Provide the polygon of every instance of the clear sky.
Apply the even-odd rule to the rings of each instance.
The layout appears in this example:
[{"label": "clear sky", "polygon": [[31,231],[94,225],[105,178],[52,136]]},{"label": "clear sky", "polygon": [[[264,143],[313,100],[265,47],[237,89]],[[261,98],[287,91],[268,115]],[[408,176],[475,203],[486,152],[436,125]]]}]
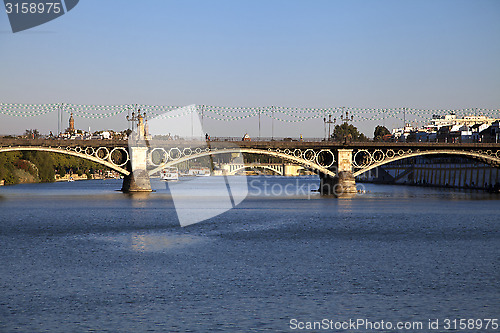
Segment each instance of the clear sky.
[{"label": "clear sky", "polygon": [[[75,8],[61,17],[36,28],[12,34],[5,11],[0,12],[0,103],[21,103],[130,104],[250,106],[331,107],[344,106],[378,108],[405,107],[427,109],[484,108],[499,109],[500,103],[500,0],[337,1],[333,0],[104,0],[82,0]],[[23,119],[0,114],[0,134],[21,133],[28,128],[37,128],[43,133],[57,130],[57,114]],[[317,119],[297,124],[275,122],[274,136],[323,137],[323,120]],[[212,136],[241,135],[246,131],[255,136],[258,130],[254,120],[246,121],[206,123]],[[119,130],[129,127],[122,116],[101,120],[76,119],[77,127],[94,130],[108,128]],[[376,122],[355,121],[355,125],[371,137]],[[268,118],[262,126],[262,136],[271,136],[271,122]],[[387,127],[401,126],[401,120],[387,119]]]}]

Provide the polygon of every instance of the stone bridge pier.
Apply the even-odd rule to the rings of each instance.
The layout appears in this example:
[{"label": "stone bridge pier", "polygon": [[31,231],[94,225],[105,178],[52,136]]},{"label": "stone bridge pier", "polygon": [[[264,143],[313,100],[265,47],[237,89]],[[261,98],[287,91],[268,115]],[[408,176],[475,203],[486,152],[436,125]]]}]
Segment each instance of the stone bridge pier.
[{"label": "stone bridge pier", "polygon": [[137,147],[129,147],[130,160],[128,163],[127,167],[131,172],[130,174],[124,177],[122,188],[123,192],[152,192],[150,181],[147,169],[147,159],[148,147],[135,146]]},{"label": "stone bridge pier", "polygon": [[333,177],[328,175],[320,174],[320,193],[323,195],[328,195],[341,198],[352,197],[357,193],[355,181],[353,174],[353,168],[352,157],[353,149],[337,149],[337,163],[333,165],[333,170],[337,176]]},{"label": "stone bridge pier", "polygon": [[129,163],[127,166],[130,174],[125,177],[123,182],[122,189],[123,192],[152,192],[149,175],[147,170],[148,150],[148,144],[146,140],[148,135],[148,131],[145,122],[145,118],[146,114],[141,115],[139,111],[138,117],[132,121],[137,121],[137,125],[136,132],[132,132],[128,139],[129,153],[130,158]]}]

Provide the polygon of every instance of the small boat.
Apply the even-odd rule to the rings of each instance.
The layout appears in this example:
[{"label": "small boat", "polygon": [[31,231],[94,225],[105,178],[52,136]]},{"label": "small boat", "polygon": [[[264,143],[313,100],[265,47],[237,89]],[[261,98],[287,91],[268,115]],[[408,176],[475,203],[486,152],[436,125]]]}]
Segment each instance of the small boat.
[{"label": "small boat", "polygon": [[161,170],[160,175],[161,179],[167,181],[174,181],[178,180],[179,176],[178,170],[177,167],[168,167]]},{"label": "small boat", "polygon": [[196,177],[209,177],[210,175],[210,173],[199,173],[201,174],[196,174]]},{"label": "small boat", "polygon": [[189,169],[189,175],[191,176],[202,177],[206,177],[211,175],[210,170],[209,168],[205,168],[199,167],[201,168],[193,168]]}]

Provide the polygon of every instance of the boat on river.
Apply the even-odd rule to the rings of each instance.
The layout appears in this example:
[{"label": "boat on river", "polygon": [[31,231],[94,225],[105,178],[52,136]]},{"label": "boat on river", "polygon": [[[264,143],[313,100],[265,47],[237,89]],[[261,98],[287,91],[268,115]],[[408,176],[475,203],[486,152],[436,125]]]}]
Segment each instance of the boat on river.
[{"label": "boat on river", "polygon": [[167,167],[163,169],[162,169],[160,173],[160,176],[162,180],[169,181],[175,181],[179,179],[179,175],[178,168],[176,167]]},{"label": "boat on river", "polygon": [[206,177],[211,175],[210,170],[211,169],[203,167],[199,167],[197,168],[190,168],[188,174],[188,175],[192,176],[201,177]]}]

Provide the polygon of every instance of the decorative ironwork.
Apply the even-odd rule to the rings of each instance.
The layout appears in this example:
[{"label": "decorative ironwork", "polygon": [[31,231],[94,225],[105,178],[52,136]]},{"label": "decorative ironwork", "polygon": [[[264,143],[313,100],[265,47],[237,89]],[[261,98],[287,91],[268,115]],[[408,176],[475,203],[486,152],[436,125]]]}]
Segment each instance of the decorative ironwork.
[{"label": "decorative ironwork", "polygon": [[[148,169],[150,174],[158,171],[162,168],[193,159],[218,154],[233,154],[237,153],[266,155],[280,158],[290,163],[299,165],[314,170],[319,173],[335,176],[336,157],[338,148],[310,148],[304,149],[291,147],[283,149],[277,148],[271,148],[265,149],[236,147],[230,148],[191,146],[173,146],[169,147],[150,147],[147,156]],[[495,147],[487,149],[470,149],[466,150],[453,147],[421,147],[412,149],[400,146],[400,148],[383,147],[365,148],[354,148],[352,154],[352,167],[353,175],[357,176],[376,167],[399,160],[414,157],[439,154],[461,156],[478,160],[496,167],[500,167],[500,149]],[[0,147],[0,152],[26,150],[35,150],[66,154],[84,158],[99,163],[126,175],[130,174],[128,164],[132,159],[126,146],[108,147],[88,146],[47,147],[41,146],[16,146]]]},{"label": "decorative ironwork", "polygon": [[124,168],[130,160],[130,156],[126,147],[115,147],[110,150],[108,147],[95,147],[89,146],[85,147],[77,146],[72,147],[70,146],[63,147],[59,146],[58,147],[30,146],[18,146],[14,147],[10,146],[8,147],[0,147],[0,152],[15,151],[42,151],[54,153],[59,153],[83,158],[106,166],[124,175],[129,175],[130,171]]},{"label": "decorative ironwork", "polygon": [[410,149],[400,149],[396,150],[390,149],[355,149],[353,152],[353,166],[354,176],[357,176],[374,168],[399,160],[414,157],[429,155],[435,155],[439,154],[461,156],[472,158],[494,166],[500,166],[500,150],[491,150],[491,149],[484,151],[480,149],[476,150],[462,150],[450,148],[448,149],[428,149],[424,150],[418,149],[414,150]]}]

